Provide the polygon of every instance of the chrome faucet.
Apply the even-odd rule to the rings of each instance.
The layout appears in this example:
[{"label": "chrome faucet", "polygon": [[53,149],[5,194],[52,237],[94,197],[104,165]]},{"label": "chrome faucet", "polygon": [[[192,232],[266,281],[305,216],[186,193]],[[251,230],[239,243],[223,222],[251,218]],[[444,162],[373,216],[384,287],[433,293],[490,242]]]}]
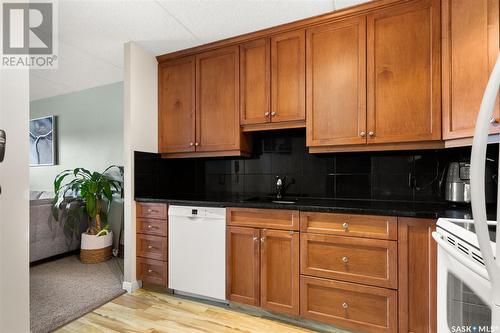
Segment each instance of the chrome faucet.
[{"label": "chrome faucet", "polygon": [[282,177],[278,176],[276,176],[276,199],[281,199],[283,198],[283,194],[285,194],[285,190],[287,189],[289,185],[294,183],[293,179],[292,182],[288,184],[286,184],[286,176]]},{"label": "chrome faucet", "polygon": [[285,177],[276,176],[276,198],[278,199],[282,199],[283,192],[286,179],[286,175]]}]

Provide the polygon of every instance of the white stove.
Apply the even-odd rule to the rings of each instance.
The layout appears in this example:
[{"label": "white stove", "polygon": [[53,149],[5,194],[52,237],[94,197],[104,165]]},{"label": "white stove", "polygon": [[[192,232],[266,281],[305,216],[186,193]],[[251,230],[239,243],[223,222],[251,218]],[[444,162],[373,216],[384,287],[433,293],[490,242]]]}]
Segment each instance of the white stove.
[{"label": "white stove", "polygon": [[[474,220],[448,219],[438,219],[436,231],[432,234],[438,245],[438,275],[437,279],[438,285],[438,332],[499,332],[492,324],[492,313],[490,305],[492,301],[491,284],[475,231]],[[488,227],[492,252],[496,252],[495,240],[496,236],[496,221],[488,221]]]}]

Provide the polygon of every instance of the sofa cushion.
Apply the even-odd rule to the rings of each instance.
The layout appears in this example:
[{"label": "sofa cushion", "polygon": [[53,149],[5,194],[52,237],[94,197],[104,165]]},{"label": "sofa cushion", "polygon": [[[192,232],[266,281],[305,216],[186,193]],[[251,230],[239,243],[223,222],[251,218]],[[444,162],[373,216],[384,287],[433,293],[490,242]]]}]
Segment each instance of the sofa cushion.
[{"label": "sofa cushion", "polygon": [[30,191],[30,200],[35,200],[39,199],[40,195],[44,192],[42,191]]}]

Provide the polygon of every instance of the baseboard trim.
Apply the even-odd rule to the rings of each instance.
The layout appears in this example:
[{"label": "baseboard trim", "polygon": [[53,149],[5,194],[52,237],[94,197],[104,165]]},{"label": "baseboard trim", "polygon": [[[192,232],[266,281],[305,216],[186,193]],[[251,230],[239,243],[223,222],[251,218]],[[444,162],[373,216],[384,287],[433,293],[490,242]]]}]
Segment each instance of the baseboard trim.
[{"label": "baseboard trim", "polygon": [[122,285],[122,289],[126,290],[129,293],[131,293],[138,289],[140,289],[142,286],[142,281],[138,280],[131,282],[124,281]]}]

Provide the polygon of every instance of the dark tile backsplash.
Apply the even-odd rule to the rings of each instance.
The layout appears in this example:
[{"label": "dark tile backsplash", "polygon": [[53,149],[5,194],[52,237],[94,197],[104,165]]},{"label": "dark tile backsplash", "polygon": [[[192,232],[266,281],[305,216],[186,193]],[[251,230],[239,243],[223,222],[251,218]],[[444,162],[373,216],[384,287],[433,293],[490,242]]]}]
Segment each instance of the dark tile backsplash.
[{"label": "dark tile backsplash", "polygon": [[[383,200],[425,201],[442,201],[444,196],[444,186],[446,167],[449,162],[468,160],[470,155],[470,147],[441,150],[347,153],[319,155],[309,154],[305,142],[305,130],[288,130],[284,131],[254,133],[254,152],[252,158],[226,159],[162,159],[156,154],[135,152],[135,196],[140,197],[175,197],[185,195],[268,195],[274,193],[276,176],[286,176],[288,187],[285,195],[297,196]],[[497,167],[498,145],[489,145],[488,156],[495,160],[494,171]]]}]

